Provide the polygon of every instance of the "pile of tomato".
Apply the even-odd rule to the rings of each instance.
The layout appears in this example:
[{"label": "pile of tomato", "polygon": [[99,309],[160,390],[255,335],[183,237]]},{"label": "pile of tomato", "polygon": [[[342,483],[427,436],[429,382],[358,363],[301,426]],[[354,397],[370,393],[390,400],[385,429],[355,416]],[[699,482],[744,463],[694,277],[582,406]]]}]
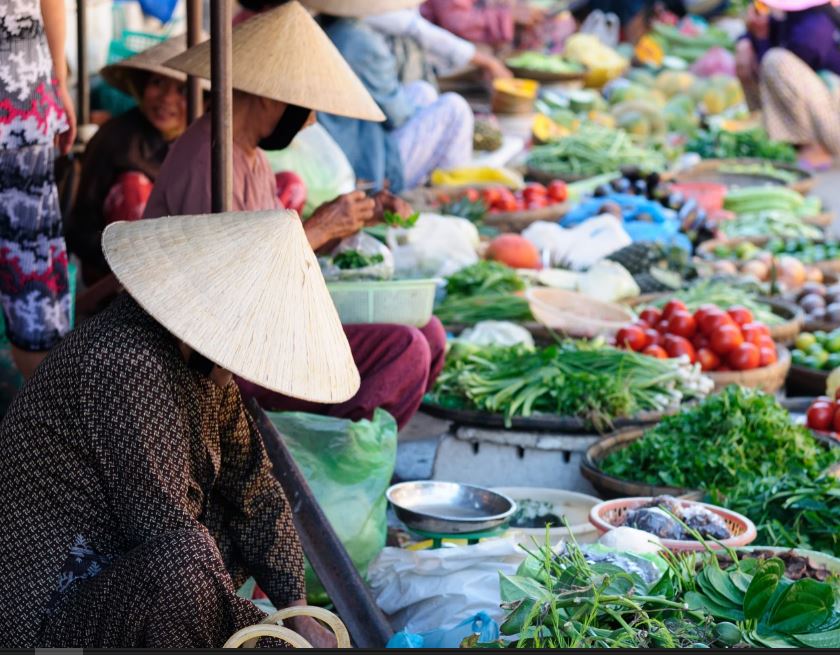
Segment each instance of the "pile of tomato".
[{"label": "pile of tomato", "polygon": [[661,310],[652,306],[642,311],[638,321],[619,330],[616,336],[616,345],[657,358],[675,358],[685,355],[694,363],[700,363],[703,371],[714,372],[749,370],[767,366],[776,362],[778,357],[776,346],[766,325],[755,320],[749,309],[741,306],[734,306],[724,310],[715,305],[706,304],[692,314],[680,300],[671,300]]},{"label": "pile of tomato", "polygon": [[840,389],[835,393],[835,401],[826,396],[819,397],[812,403],[807,412],[807,426],[812,429],[823,432],[827,432],[840,433],[840,400]]},{"label": "pile of tomato", "polygon": [[490,213],[514,212],[540,209],[565,202],[568,198],[568,189],[565,182],[558,180],[551,182],[548,186],[538,183],[529,183],[522,189],[514,192],[505,187],[489,187],[481,189],[467,189],[465,196],[471,202],[482,200]]}]

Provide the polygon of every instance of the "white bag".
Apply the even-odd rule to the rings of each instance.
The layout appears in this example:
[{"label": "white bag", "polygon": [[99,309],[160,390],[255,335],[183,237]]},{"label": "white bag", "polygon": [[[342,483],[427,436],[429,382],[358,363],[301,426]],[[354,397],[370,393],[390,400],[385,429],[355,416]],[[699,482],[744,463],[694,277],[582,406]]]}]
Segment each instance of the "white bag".
[{"label": "white bag", "polygon": [[389,228],[386,241],[394,256],[396,276],[402,278],[431,278],[446,277],[478,261],[477,249],[481,240],[476,226],[466,219],[422,212],[415,226],[409,229],[397,228]]},{"label": "white bag", "polygon": [[307,189],[307,198],[303,213],[306,218],[319,206],[355,189],[356,181],[353,169],[348,159],[337,143],[321,125],[317,123],[300,131],[286,150],[265,152],[273,172],[290,171],[295,173],[303,179]]},{"label": "white bag", "polygon": [[[363,232],[360,232],[342,240],[332,252],[330,257],[321,258],[320,262],[324,278],[329,281],[342,280],[389,280],[393,277],[395,268],[393,255],[389,249],[377,239]],[[350,269],[340,269],[333,261],[336,255],[349,251],[356,251],[369,257],[378,255],[382,256],[382,262],[362,268]]]},{"label": "white bag", "polygon": [[432,550],[414,551],[386,547],[368,569],[368,581],[378,605],[388,615],[395,630],[422,633],[451,628],[480,612],[485,612],[494,620],[501,621],[504,615],[501,605],[499,572],[513,576],[526,554],[518,547],[515,539],[491,539],[475,545]]},{"label": "white bag", "polygon": [[596,37],[605,45],[614,48],[619,44],[620,38],[620,18],[614,13],[605,13],[600,10],[595,10],[585,19],[579,30],[580,33],[589,34]]},{"label": "white bag", "polygon": [[542,221],[533,223],[521,235],[533,243],[540,252],[549,251],[551,265],[567,267],[577,270],[587,269],[600,260],[632,243],[632,240],[624,229],[621,220],[610,214],[605,214],[586,221],[571,229],[564,229],[557,224]]}]

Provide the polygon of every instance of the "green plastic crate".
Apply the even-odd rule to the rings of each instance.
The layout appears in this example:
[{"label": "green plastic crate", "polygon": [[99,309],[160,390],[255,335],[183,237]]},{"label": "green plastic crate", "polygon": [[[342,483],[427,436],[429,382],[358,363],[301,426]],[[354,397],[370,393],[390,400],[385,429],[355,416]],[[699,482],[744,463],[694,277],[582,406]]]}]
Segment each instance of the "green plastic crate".
[{"label": "green plastic crate", "polygon": [[342,282],[334,282],[327,285],[341,320],[342,324],[367,324],[374,323],[401,324],[419,327],[426,325],[431,319],[437,285],[441,282],[435,278],[414,280]]}]

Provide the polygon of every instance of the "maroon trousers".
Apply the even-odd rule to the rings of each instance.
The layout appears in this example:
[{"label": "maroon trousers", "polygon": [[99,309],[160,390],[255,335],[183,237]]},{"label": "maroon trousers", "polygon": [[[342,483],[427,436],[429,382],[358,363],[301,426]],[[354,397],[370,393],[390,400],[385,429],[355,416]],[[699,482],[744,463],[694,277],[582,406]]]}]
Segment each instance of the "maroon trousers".
[{"label": "maroon trousers", "polygon": [[446,334],[439,320],[434,318],[422,328],[388,324],[348,325],[344,327],[361,379],[361,386],[355,397],[343,403],[330,405],[300,400],[275,393],[237,377],[237,381],[243,393],[254,396],[263,408],[269,411],[296,411],[327,415],[351,420],[370,419],[375,409],[381,407],[393,415],[401,430],[417,411],[424,395],[433,384],[443,367],[446,343]]}]

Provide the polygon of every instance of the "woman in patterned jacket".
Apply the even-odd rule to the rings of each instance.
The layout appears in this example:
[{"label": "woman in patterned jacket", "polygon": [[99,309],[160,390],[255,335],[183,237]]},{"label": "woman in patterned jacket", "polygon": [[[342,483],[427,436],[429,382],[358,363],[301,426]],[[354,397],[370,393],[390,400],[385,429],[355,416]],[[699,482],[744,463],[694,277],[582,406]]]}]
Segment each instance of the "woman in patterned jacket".
[{"label": "woman in patterned jacket", "polygon": [[29,378],[48,352],[68,332],[70,304],[66,252],[54,173],[55,144],[63,155],[68,153],[75,138],[75,116],[67,87],[67,67],[64,52],[66,29],[64,0],[39,0],[16,0],[0,0],[0,159],[0,299],[14,362],[25,378]]},{"label": "woman in patterned jacket", "polygon": [[[235,594],[250,575],[278,608],[304,603],[303,556],[292,521],[292,510],[272,472],[264,445],[229,371],[278,392],[313,401],[342,402],[354,394],[360,381],[348,344],[297,215],[281,211],[227,214],[114,223],[104,230],[103,247],[107,261],[126,291],[102,313],[80,325],[51,352],[13,403],[0,426],[0,499],[4,524],[0,536],[0,648],[71,647],[219,648],[235,631],[266,618],[256,606]],[[335,645],[329,634],[311,619],[298,618],[290,626],[317,646]]]}]

